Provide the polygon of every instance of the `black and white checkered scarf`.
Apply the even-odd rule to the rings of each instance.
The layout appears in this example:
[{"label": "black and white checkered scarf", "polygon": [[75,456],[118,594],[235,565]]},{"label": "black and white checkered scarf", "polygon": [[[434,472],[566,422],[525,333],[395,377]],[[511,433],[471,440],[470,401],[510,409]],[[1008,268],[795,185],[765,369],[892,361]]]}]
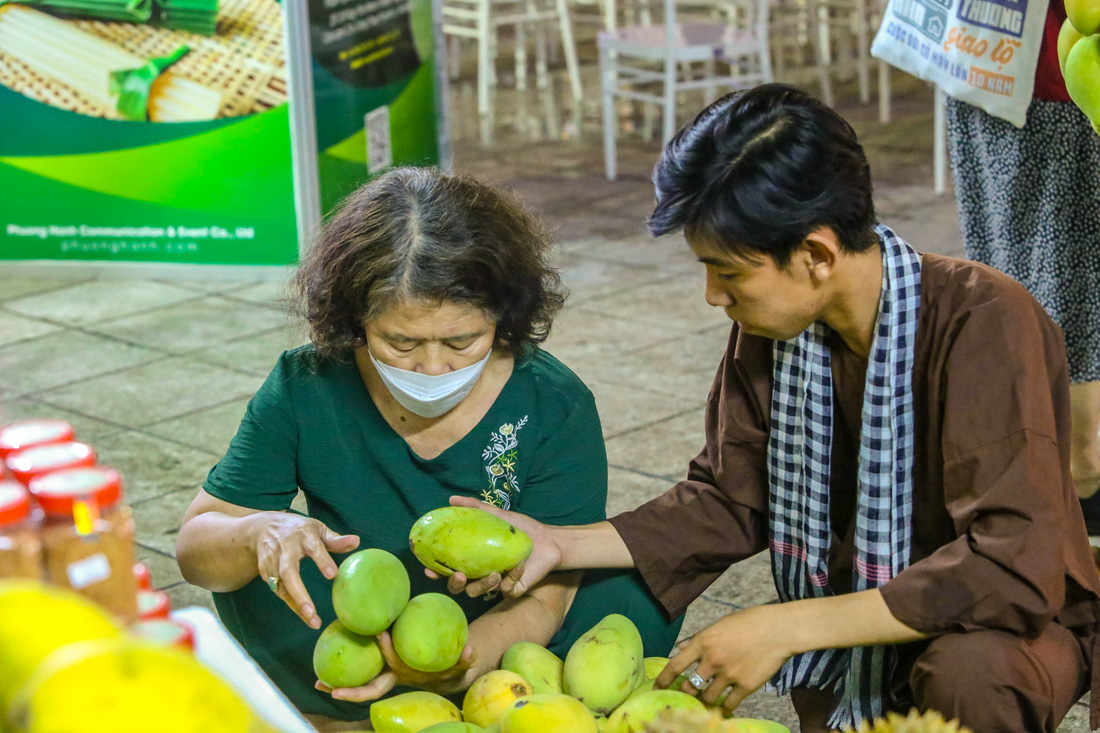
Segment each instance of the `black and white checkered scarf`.
[{"label": "black and white checkered scarf", "polygon": [[[853,592],[883,585],[909,565],[914,453],[914,412],[911,385],[920,294],[921,266],[919,255],[887,227],[877,225],[883,256],[883,279],[876,330],[867,369],[860,442]],[[770,494],[770,540],[773,576],[781,601],[832,596],[827,567],[830,542],[829,488],[833,417],[832,379],[826,325],[817,323],[796,338],[774,344],[774,383],[771,412],[772,425],[768,450]],[[896,657],[892,646],[815,650],[787,660],[772,682],[782,695],[797,686],[837,692],[838,702],[828,724],[838,730],[882,714]]]}]

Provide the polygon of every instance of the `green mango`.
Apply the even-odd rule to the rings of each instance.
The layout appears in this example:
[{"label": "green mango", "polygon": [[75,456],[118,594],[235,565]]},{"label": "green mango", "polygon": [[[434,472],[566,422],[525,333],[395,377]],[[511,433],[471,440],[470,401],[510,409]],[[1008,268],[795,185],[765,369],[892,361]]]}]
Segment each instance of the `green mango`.
[{"label": "green mango", "polygon": [[1100,3],[1095,0],[1065,0],[1065,8],[1068,19],[1082,36],[1090,36],[1100,32]]},{"label": "green mango", "polygon": [[660,675],[670,660],[665,657],[646,657],[643,661],[645,669],[645,676],[649,679],[654,679]]},{"label": "green mango", "polygon": [[705,712],[706,708],[703,703],[694,697],[685,693],[672,690],[653,690],[630,698],[613,712],[609,718],[604,733],[641,733],[664,710],[676,709]]},{"label": "green mango", "polygon": [[331,623],[321,634],[316,643],[313,655],[313,667],[318,679],[331,688],[344,688],[361,686],[373,679],[381,672],[384,665],[384,659],[375,637],[356,634],[348,629],[337,619]]},{"label": "green mango", "polygon": [[563,692],[562,678],[564,663],[558,656],[541,646],[531,642],[516,642],[506,651],[501,662],[501,669],[514,672],[524,678],[531,686],[535,694]]},{"label": "green mango", "polygon": [[425,566],[442,575],[449,576],[459,571],[471,579],[483,578],[494,572],[504,573],[527,559],[534,545],[528,535],[500,518],[478,509],[463,507],[444,507],[427,513],[417,520],[410,533],[410,546],[414,554]]},{"label": "green mango", "polygon": [[655,688],[654,683],[656,678],[650,678],[632,690],[628,696],[627,701],[628,701],[640,695],[653,691]]},{"label": "green mango", "polygon": [[372,727],[375,733],[416,733],[439,723],[454,722],[461,722],[461,715],[457,707],[444,697],[425,691],[412,691],[372,703],[369,712]]},{"label": "green mango", "polygon": [[501,733],[500,723],[498,719],[498,721],[484,728],[483,729],[483,733]]},{"label": "green mango", "polygon": [[333,584],[332,597],[334,609],[341,622],[349,629],[357,634],[373,636],[387,629],[402,612],[410,598],[410,580],[405,567],[397,557],[390,553],[380,549],[371,548],[357,552],[347,557],[341,564]]},{"label": "green mango", "polygon": [[483,733],[484,729],[471,723],[461,722],[445,722],[435,724],[421,730],[420,733]]},{"label": "green mango", "polygon": [[440,672],[451,668],[458,662],[468,637],[468,624],[463,609],[449,596],[438,593],[427,593],[412,598],[394,624],[392,632],[392,643],[397,654],[407,666],[423,672]]},{"label": "green mango", "polygon": [[1075,43],[1067,56],[1064,74],[1068,93],[1074,102],[1090,120],[1094,129],[1100,134],[1100,34],[1084,38]]},{"label": "green mango", "polygon": [[499,721],[501,733],[599,733],[598,724],[590,711],[579,701],[565,694],[546,693],[526,696],[517,700],[504,712]]},{"label": "green mango", "polygon": [[732,718],[727,721],[726,725],[732,729],[732,733],[790,733],[790,729],[779,723],[773,721],[761,719],[739,718]]},{"label": "green mango", "polygon": [[1060,68],[1064,77],[1065,69],[1066,59],[1074,44],[1084,36],[1076,30],[1068,18],[1064,22],[1060,30],[1057,41],[1057,52]]},{"label": "green mango", "polygon": [[637,629],[629,619],[619,614],[610,614],[579,638],[568,652],[563,668],[563,684],[565,692],[579,700],[596,713],[609,714],[625,700],[631,692],[646,679],[643,658],[643,642]]}]

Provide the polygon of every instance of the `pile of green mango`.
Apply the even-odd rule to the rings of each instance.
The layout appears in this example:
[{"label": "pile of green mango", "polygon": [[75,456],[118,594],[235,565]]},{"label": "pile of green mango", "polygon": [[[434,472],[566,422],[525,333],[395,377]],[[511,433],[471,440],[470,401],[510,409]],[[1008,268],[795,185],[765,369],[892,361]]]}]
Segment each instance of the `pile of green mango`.
[{"label": "pile of green mango", "polygon": [[1065,0],[1067,19],[1061,29],[1057,43],[1059,61],[1069,95],[1073,101],[1091,121],[1094,130],[1100,135],[1100,0]]}]

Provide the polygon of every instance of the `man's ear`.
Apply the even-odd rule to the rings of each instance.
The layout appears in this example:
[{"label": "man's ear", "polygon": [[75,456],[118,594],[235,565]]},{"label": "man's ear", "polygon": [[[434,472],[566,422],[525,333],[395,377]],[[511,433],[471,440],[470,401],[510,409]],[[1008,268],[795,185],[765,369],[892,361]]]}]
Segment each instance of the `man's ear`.
[{"label": "man's ear", "polygon": [[823,283],[831,277],[841,256],[841,245],[834,231],[829,226],[821,226],[808,234],[796,252],[801,256],[797,257],[805,266],[811,279],[818,283]]}]

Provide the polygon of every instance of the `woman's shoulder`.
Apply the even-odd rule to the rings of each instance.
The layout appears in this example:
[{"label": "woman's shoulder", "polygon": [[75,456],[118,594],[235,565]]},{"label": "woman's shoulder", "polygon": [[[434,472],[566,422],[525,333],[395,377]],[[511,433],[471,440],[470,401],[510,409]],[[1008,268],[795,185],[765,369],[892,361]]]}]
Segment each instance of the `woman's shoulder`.
[{"label": "woman's shoulder", "polygon": [[591,391],[571,369],[551,354],[540,348],[535,348],[521,356],[517,356],[513,376],[524,386],[537,392],[541,400],[557,401],[571,405],[581,402],[586,404],[595,401]]},{"label": "woman's shoulder", "polygon": [[285,351],[279,356],[269,378],[270,385],[286,389],[320,389],[331,388],[347,383],[349,370],[354,370],[354,359],[350,356],[321,356],[311,342]]}]

